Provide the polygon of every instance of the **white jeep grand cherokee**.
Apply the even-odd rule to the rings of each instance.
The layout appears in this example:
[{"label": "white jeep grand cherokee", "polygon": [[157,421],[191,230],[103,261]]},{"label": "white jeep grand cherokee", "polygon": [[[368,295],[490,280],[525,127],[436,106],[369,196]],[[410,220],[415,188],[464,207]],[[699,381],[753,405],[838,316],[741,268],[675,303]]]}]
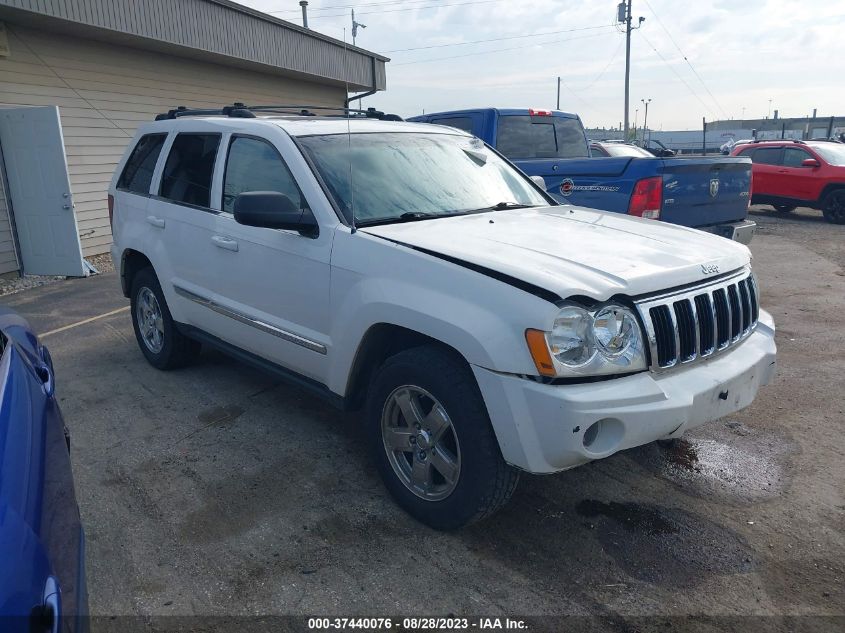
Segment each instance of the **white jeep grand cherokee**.
[{"label": "white jeep grand cherokee", "polygon": [[772,318],[761,309],[749,249],[735,242],[675,225],[557,204],[521,172],[476,138],[452,128],[353,117],[257,116],[250,110],[227,108],[218,116],[178,112],[141,127],[115,173],[109,192],[116,261],[141,352],[158,369],[178,368],[196,357],[202,343],[214,346],[322,395],[341,408],[364,407],[364,423],[382,479],[399,504],[418,519],[438,529],[455,528],[490,515],[509,500],[521,471],[552,474],[659,438],[670,438],[747,406],[774,374],[776,351]]}]

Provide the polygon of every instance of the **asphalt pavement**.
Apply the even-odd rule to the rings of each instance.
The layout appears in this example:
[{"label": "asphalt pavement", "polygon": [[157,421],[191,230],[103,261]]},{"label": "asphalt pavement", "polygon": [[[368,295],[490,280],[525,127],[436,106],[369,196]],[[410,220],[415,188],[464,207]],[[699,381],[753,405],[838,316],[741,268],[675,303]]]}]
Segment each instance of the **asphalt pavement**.
[{"label": "asphalt pavement", "polygon": [[761,228],[751,244],[765,308],[773,313],[778,327],[779,374],[748,410],[701,428],[668,447],[651,444],[554,476],[524,477],[510,505],[494,518],[456,533],[437,533],[408,518],[388,497],[365,450],[356,414],[341,414],[314,397],[214,352],[204,352],[198,365],[165,373],[148,366],[138,349],[115,273],[61,282],[5,297],[1,300],[23,313],[48,344],[56,365],[57,391],[70,430],[77,493],[88,538],[88,575],[92,614],[106,616],[302,614],[307,615],[590,615],[581,628],[600,630],[645,630],[637,616],[668,615],[687,623],[695,615],[727,616],[714,630],[828,630],[844,621],[816,620],[808,616],[845,616],[845,415],[842,402],[845,348],[840,316],[845,310],[845,227],[820,222],[817,212],[801,210],[790,216],[764,211],[754,212]]}]

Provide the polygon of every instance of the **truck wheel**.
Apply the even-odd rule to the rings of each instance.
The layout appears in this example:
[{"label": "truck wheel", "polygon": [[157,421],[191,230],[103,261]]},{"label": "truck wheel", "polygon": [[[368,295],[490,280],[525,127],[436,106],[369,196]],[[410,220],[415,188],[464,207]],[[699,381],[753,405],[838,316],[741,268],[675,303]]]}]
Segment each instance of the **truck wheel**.
[{"label": "truck wheel", "polygon": [[784,213],[788,213],[794,211],[797,207],[793,205],[781,204],[775,204],[774,207],[778,212]]},{"label": "truck wheel", "polygon": [[196,358],[201,348],[201,344],[185,336],[178,331],[171,316],[158,280],[152,268],[148,267],[138,272],[133,278],[130,296],[133,328],[140,348],[149,363],[160,370],[171,369],[186,365]]},{"label": "truck wheel", "polygon": [[371,451],[386,487],[399,505],[418,520],[437,530],[456,529],[491,515],[507,503],[517,485],[519,472],[504,462],[490,422],[486,408],[474,377],[465,362],[446,350],[432,345],[405,350],[388,359],[376,372],[369,389],[366,411],[366,421]]},{"label": "truck wheel", "polygon": [[845,189],[840,189],[829,193],[825,198],[822,207],[824,217],[828,222],[836,224],[845,224]]}]

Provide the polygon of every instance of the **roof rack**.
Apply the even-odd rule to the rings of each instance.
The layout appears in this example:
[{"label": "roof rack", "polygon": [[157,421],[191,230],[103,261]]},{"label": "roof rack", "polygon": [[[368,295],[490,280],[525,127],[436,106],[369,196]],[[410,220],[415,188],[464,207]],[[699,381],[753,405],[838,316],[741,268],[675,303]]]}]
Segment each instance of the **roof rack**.
[{"label": "roof rack", "polygon": [[297,116],[319,116],[313,110],[336,112],[341,114],[322,116],[334,116],[340,118],[371,118],[390,121],[402,121],[403,119],[395,114],[388,114],[371,107],[366,109],[356,109],[341,107],[305,105],[261,105],[247,106],[239,101],[219,109],[193,109],[180,106],[165,113],[159,114],[155,117],[156,121],[180,118],[186,116],[227,116],[233,118],[256,118],[255,112],[265,112]]}]

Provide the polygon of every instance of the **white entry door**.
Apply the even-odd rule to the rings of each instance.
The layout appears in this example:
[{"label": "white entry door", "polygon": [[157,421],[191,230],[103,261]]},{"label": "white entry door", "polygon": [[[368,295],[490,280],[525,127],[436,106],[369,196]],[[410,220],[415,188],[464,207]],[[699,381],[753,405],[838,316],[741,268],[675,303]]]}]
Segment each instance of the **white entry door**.
[{"label": "white entry door", "polygon": [[86,275],[73,205],[58,109],[55,105],[46,107],[0,108],[0,143],[9,184],[9,192],[21,256],[23,272],[29,274],[79,276]]}]

